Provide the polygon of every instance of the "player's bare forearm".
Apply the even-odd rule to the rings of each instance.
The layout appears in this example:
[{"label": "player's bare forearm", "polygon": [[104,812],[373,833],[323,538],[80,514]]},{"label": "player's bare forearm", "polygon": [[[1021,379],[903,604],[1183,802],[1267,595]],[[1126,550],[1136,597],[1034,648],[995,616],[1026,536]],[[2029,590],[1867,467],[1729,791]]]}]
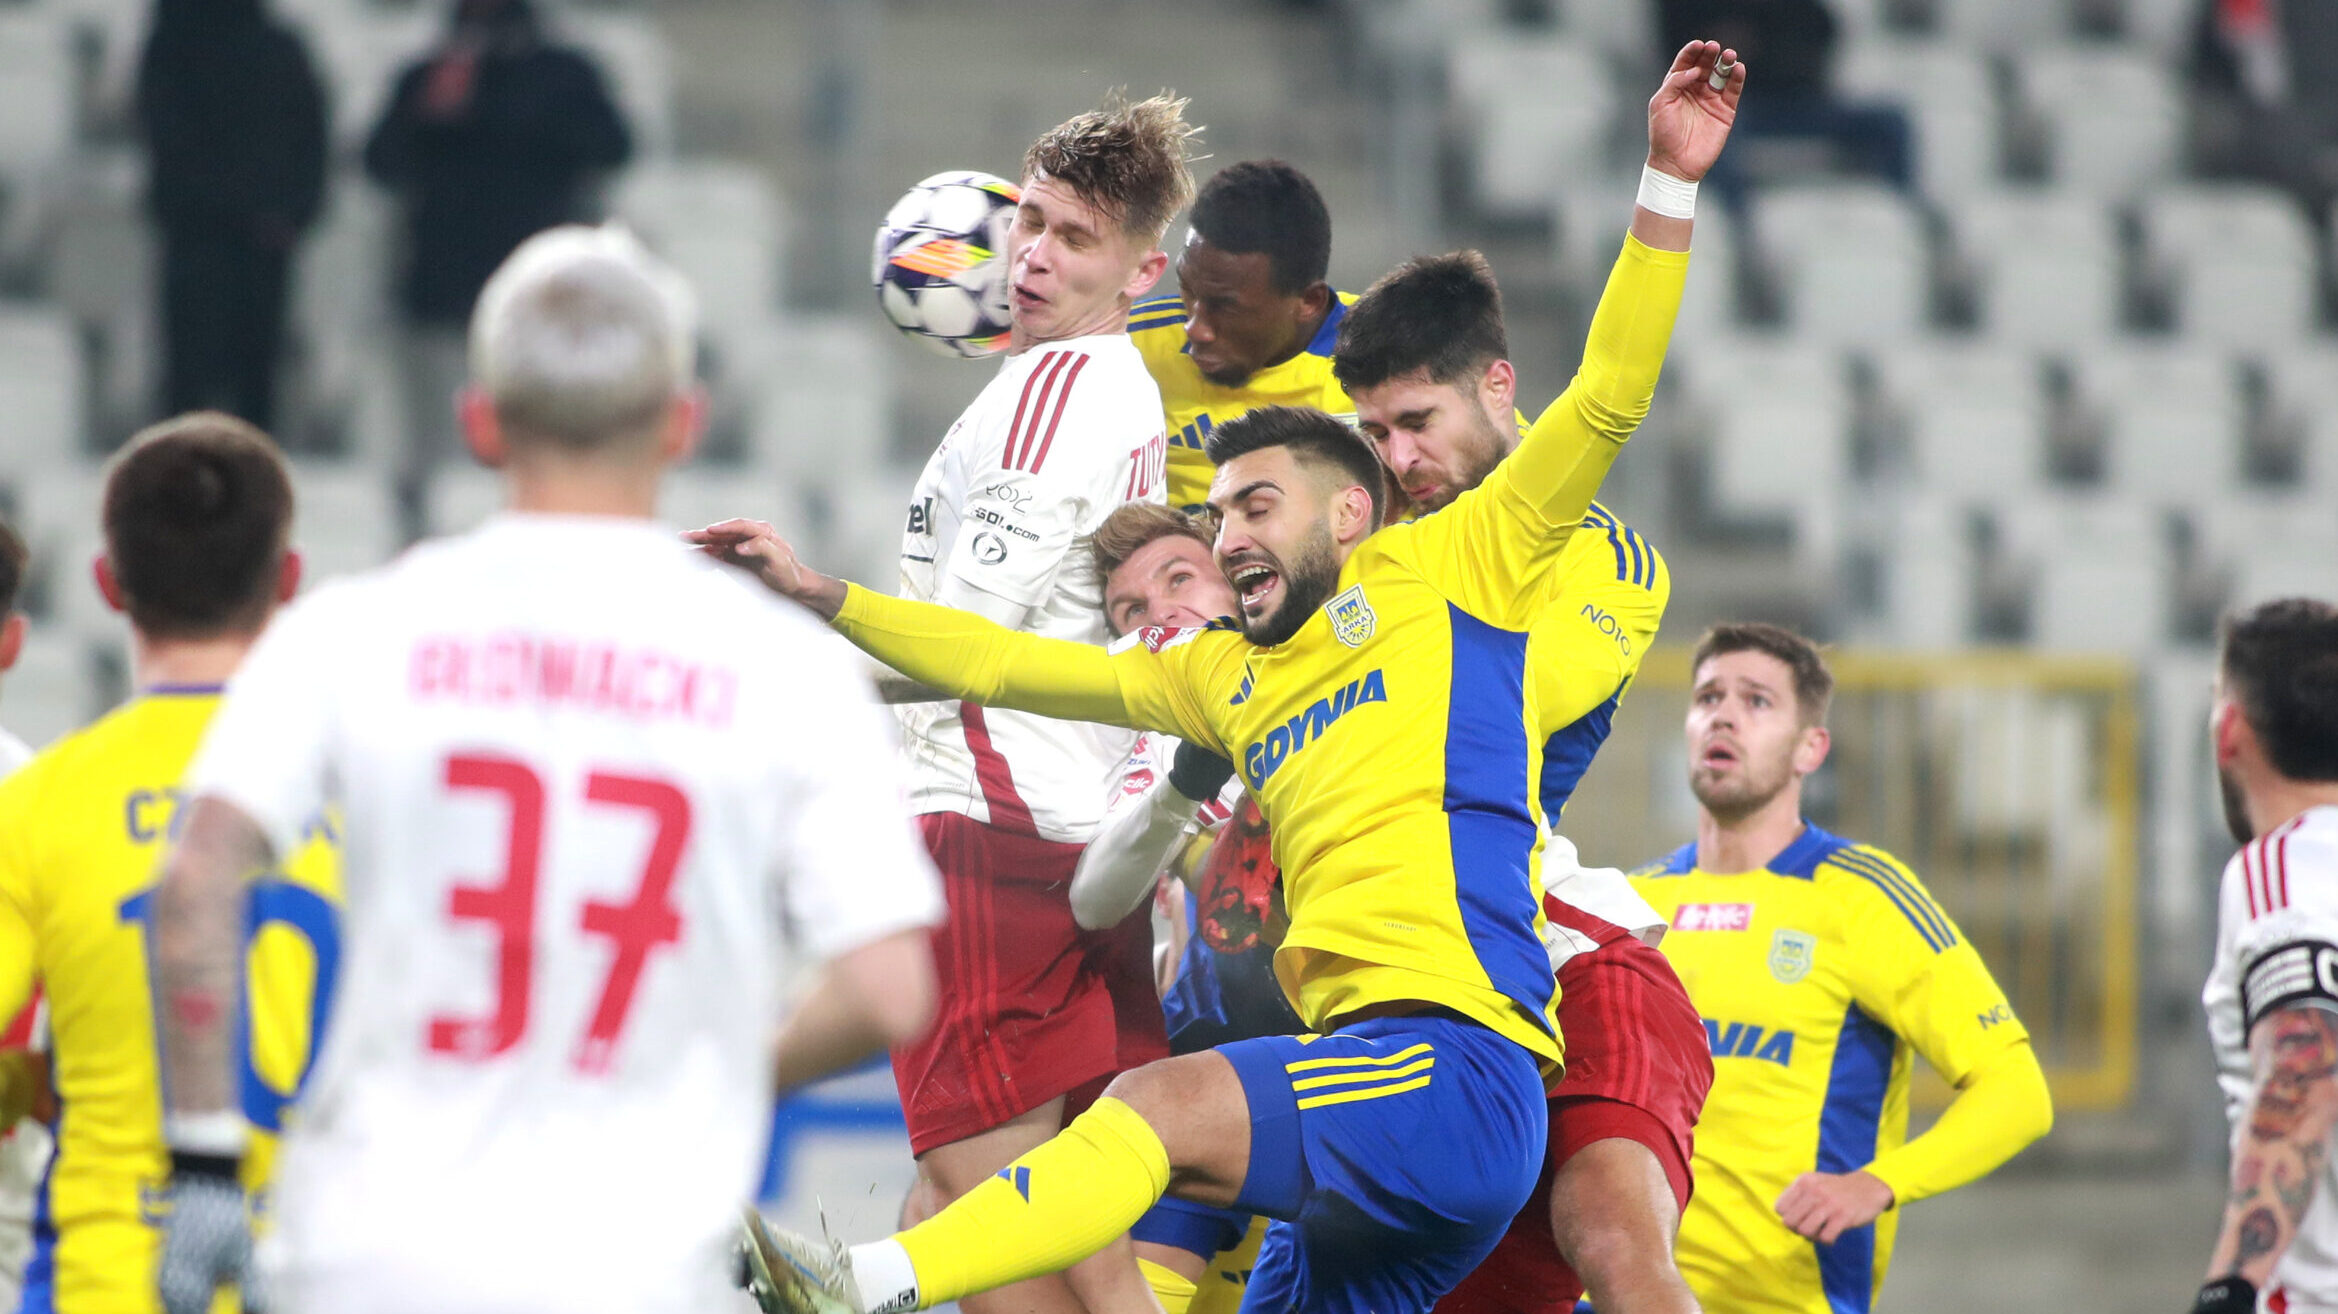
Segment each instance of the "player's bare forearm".
[{"label": "player's bare forearm", "polygon": [[930,1022],[936,989],[928,931],[921,928],[901,931],[846,952],[825,967],[813,989],[789,1013],[775,1043],[774,1061],[777,1086],[784,1092],[848,1068],[878,1050],[915,1039]]},{"label": "player's bare forearm", "polygon": [[2282,1009],[2258,1021],[2250,1040],[2258,1081],[2244,1133],[2233,1157],[2231,1192],[2209,1270],[2210,1279],[2238,1275],[2262,1289],[2296,1235],[2326,1166],[2330,1133],[2338,1123],[2338,1013],[2312,1005]]},{"label": "player's bare forearm", "polygon": [[171,1114],[205,1114],[231,1111],[236,1105],[230,1042],[240,995],[244,893],[249,880],[267,869],[272,859],[270,843],[257,825],[233,805],[205,796],[191,803],[180,838],[165,858],[155,896],[151,948],[164,1081]]}]

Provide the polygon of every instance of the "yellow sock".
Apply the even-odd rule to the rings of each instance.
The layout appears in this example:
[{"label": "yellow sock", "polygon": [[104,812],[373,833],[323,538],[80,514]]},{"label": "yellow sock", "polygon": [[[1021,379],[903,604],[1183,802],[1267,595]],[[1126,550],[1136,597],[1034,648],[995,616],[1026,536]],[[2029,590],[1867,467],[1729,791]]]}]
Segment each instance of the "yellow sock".
[{"label": "yellow sock", "polygon": [[1169,1268],[1141,1257],[1136,1262],[1166,1314],[1186,1314],[1198,1293],[1198,1285]]},{"label": "yellow sock", "polygon": [[923,1223],[896,1237],[915,1273],[918,1305],[923,1308],[1062,1269],[1097,1251],[1127,1230],[1166,1192],[1169,1161],[1159,1137],[1135,1111],[1119,1100],[1104,1097],[1058,1134]]}]

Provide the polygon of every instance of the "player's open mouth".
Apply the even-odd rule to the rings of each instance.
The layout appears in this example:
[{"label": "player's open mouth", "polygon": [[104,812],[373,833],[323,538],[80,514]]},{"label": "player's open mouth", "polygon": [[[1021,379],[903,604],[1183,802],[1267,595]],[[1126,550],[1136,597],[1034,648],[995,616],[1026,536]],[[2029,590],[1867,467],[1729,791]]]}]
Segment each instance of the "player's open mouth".
[{"label": "player's open mouth", "polygon": [[1707,748],[1700,758],[1700,764],[1709,768],[1722,768],[1734,765],[1739,761],[1737,751],[1725,745],[1714,745]]},{"label": "player's open mouth", "polygon": [[1027,311],[1036,309],[1045,304],[1046,299],[1022,284],[1015,284],[1012,290],[1013,304],[1016,309]]},{"label": "player's open mouth", "polygon": [[1241,605],[1246,613],[1252,613],[1260,609],[1280,580],[1279,572],[1262,563],[1249,563],[1235,568],[1229,578],[1237,589]]},{"label": "player's open mouth", "polygon": [[1441,484],[1429,483],[1417,487],[1407,486],[1404,490],[1407,498],[1416,503],[1423,504],[1431,502],[1441,489]]}]

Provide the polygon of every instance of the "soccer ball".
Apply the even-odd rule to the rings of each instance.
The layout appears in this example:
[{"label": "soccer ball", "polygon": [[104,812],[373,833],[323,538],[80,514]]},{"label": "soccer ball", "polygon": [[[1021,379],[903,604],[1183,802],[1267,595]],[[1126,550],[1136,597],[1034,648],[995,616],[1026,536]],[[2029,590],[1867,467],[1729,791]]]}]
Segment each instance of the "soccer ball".
[{"label": "soccer ball", "polygon": [[881,310],[904,334],[944,354],[970,358],[994,354],[1008,346],[1010,281],[1005,250],[1020,194],[1015,184],[981,172],[948,172],[934,175],[917,184],[892,207],[876,231],[873,258],[873,279]]}]

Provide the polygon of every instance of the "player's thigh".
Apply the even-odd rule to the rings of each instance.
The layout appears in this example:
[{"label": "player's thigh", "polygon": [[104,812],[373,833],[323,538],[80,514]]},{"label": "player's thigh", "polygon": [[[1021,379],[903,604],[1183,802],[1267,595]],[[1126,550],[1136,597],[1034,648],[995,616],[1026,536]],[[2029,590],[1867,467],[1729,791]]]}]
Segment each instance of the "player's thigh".
[{"label": "player's thigh", "polygon": [[1248,1172],[1251,1142],[1250,1109],[1243,1085],[1230,1062],[1216,1049],[1161,1060],[1121,1074],[1108,1087],[1104,1096],[1122,1101],[1141,1116],[1160,1139],[1171,1167],[1169,1190],[1180,1198],[1219,1208],[1232,1207]]},{"label": "player's thigh", "polygon": [[917,1156],[921,1179],[940,1197],[938,1203],[951,1202],[1061,1131],[1063,1124],[1063,1101],[1059,1096],[987,1130],[930,1149]]},{"label": "player's thigh", "polygon": [[1550,1230],[1556,1246],[1592,1289],[1636,1273],[1669,1271],[1685,1198],[1686,1163],[1675,1161],[1676,1149],[1666,1129],[1643,1111],[1605,1101],[1587,1101],[1611,1135],[1570,1146],[1553,1177],[1549,1198]]}]

